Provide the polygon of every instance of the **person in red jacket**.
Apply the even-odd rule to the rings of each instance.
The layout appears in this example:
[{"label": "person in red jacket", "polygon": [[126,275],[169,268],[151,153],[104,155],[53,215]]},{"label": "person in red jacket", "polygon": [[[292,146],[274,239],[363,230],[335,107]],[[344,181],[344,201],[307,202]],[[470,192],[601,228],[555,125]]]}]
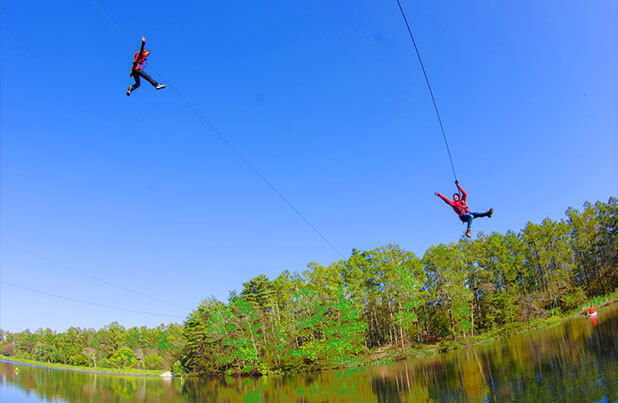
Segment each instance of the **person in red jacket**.
[{"label": "person in red jacket", "polygon": [[166,87],[164,85],[159,83],[142,70],[142,65],[145,65],[146,59],[150,53],[149,49],[145,49],[145,38],[146,37],[142,36],[142,41],[140,51],[135,54],[133,64],[131,70],[130,76],[134,78],[135,84],[129,86],[126,92],[126,96],[130,96],[132,91],[136,89],[140,86],[140,77],[144,78],[154,86],[158,90]]},{"label": "person in red jacket", "polygon": [[493,208],[491,208],[487,211],[483,213],[470,213],[468,205],[466,204],[467,194],[459,184],[459,183],[456,179],[455,183],[462,195],[461,198],[458,193],[454,193],[452,201],[438,192],[434,194],[444,200],[458,215],[461,221],[467,224],[467,229],[465,235],[467,237],[471,237],[471,226],[473,219],[480,217],[491,217],[493,213]]}]

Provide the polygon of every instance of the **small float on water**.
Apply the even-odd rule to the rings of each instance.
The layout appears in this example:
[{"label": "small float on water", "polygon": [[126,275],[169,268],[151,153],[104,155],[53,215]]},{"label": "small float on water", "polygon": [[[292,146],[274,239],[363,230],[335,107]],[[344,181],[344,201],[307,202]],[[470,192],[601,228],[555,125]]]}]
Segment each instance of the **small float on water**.
[{"label": "small float on water", "polygon": [[588,315],[590,318],[594,327],[598,326],[597,325],[597,316],[598,312],[595,311],[594,307],[589,307],[588,310]]}]

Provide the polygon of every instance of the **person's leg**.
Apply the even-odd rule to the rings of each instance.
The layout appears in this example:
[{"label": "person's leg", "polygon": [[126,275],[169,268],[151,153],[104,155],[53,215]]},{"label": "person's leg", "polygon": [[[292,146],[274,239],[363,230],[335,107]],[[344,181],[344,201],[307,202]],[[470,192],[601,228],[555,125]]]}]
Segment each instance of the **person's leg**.
[{"label": "person's leg", "polygon": [[491,217],[493,213],[493,208],[483,213],[471,213],[474,218],[485,217]]},{"label": "person's leg", "polygon": [[130,75],[134,78],[135,83],[132,85],[128,86],[126,93],[127,96],[130,96],[133,90],[139,87],[140,85],[140,80],[139,75],[134,72]]},{"label": "person's leg", "polygon": [[475,217],[474,218],[473,214],[467,213],[465,213],[460,216],[460,220],[465,223],[467,223],[468,230],[469,229],[470,229],[472,222]]},{"label": "person's leg", "polygon": [[465,223],[467,223],[467,229],[465,233],[466,238],[467,237],[471,237],[471,225],[474,218],[475,217],[471,214],[469,213],[465,213],[460,216],[460,220]]},{"label": "person's leg", "polygon": [[136,71],[138,72],[138,74],[144,78],[152,85],[155,87],[159,86],[158,82],[157,82],[145,72],[141,69],[140,69]]},{"label": "person's leg", "polygon": [[136,89],[140,86],[140,76],[138,73],[139,70],[137,70],[133,72],[132,76],[134,79],[135,83],[130,87],[131,91],[135,90]]}]

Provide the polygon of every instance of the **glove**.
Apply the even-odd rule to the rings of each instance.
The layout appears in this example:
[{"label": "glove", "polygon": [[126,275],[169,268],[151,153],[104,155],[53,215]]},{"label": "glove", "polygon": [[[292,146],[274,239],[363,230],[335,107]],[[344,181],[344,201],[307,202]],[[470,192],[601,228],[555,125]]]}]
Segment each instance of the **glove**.
[{"label": "glove", "polygon": [[455,184],[458,185],[459,184],[458,180],[455,180]]}]

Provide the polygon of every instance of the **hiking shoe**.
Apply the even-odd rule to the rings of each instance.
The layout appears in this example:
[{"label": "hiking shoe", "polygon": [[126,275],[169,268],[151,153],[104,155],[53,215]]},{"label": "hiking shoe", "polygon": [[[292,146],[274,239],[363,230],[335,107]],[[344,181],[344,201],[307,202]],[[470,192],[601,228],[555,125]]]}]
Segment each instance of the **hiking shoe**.
[{"label": "hiking shoe", "polygon": [[158,89],[156,90],[162,89],[166,87],[166,85],[162,84],[157,84],[155,88]]},{"label": "hiking shoe", "polygon": [[471,238],[471,230],[469,229],[465,232],[465,236],[469,238]]},{"label": "hiking shoe", "polygon": [[493,208],[490,208],[488,211],[488,217],[491,218],[493,214]]},{"label": "hiking shoe", "polygon": [[126,95],[129,96],[131,95],[132,90],[131,86],[129,86],[126,92]]}]

